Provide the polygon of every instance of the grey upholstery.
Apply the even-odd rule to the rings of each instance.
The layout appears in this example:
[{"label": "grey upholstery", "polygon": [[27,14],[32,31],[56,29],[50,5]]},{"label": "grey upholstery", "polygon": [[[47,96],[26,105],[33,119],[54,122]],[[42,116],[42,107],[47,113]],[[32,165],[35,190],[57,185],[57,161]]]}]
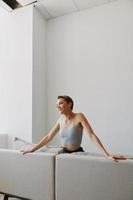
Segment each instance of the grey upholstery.
[{"label": "grey upholstery", "polygon": [[121,161],[117,163],[107,160],[101,156],[96,155],[98,154],[77,153],[72,154],[64,154],[56,156],[56,200],[114,200],[133,200],[133,160],[129,160]]},{"label": "grey upholstery", "polygon": [[15,149],[28,148],[28,147],[33,144],[26,143],[28,142],[22,140],[14,137],[10,137],[9,138],[7,134],[0,134],[0,188],[0,192],[1,192],[29,199],[36,200],[54,200],[55,176],[55,172],[54,168],[55,164],[55,157],[61,150],[61,148],[51,147],[52,148],[46,147],[40,150],[44,152],[38,152],[28,155],[22,155],[22,153],[18,150],[13,150]]},{"label": "grey upholstery", "polygon": [[39,152],[28,155],[21,155],[23,154],[16,150],[9,150],[1,149],[0,152],[0,191],[5,193],[12,194],[18,196],[23,197],[34,200],[54,200],[54,161],[56,153],[46,153],[48,152],[43,153]]},{"label": "grey upholstery", "polygon": [[[0,192],[11,194],[29,199],[36,200],[133,200],[133,160],[127,160],[116,163],[107,160],[99,154],[83,152],[68,154],[67,153],[58,155],[62,150],[61,148],[51,147],[46,147],[40,150],[44,152],[38,152],[28,155],[23,156],[19,150],[12,150],[15,148],[28,147],[25,141],[10,139],[5,135],[0,135],[0,146],[4,149],[0,149]],[[12,147],[12,149],[5,149],[8,147]],[[14,141],[18,141],[15,144]],[[11,142],[9,146],[9,141]]]}]

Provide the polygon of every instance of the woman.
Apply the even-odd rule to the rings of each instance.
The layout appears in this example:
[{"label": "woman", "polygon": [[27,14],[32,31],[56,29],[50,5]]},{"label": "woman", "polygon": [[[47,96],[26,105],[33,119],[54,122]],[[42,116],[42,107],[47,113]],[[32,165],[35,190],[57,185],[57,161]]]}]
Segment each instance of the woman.
[{"label": "woman", "polygon": [[32,148],[23,152],[23,154],[31,153],[39,149],[45,145],[52,140],[55,135],[59,132],[59,133],[61,144],[63,148],[63,152],[65,152],[69,153],[83,151],[82,147],[80,146],[82,141],[83,129],[85,129],[93,142],[96,144],[106,158],[110,160],[117,161],[121,159],[127,159],[123,156],[118,155],[116,156],[111,156],[106,150],[92,129],[88,121],[85,116],[81,113],[74,113],[73,110],[73,100],[68,96],[63,95],[65,96],[58,96],[57,104],[57,108],[60,115],[60,117],[57,122],[53,128],[47,135],[43,137],[41,141]]}]

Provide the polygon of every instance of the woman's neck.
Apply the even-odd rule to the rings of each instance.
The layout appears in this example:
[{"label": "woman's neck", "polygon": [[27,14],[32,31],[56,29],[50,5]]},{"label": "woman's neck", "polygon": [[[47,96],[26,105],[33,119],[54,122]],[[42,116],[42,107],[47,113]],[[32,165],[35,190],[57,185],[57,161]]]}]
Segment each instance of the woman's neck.
[{"label": "woman's neck", "polygon": [[66,121],[70,121],[74,116],[75,114],[72,112],[67,112],[69,113],[65,113],[64,116]]}]

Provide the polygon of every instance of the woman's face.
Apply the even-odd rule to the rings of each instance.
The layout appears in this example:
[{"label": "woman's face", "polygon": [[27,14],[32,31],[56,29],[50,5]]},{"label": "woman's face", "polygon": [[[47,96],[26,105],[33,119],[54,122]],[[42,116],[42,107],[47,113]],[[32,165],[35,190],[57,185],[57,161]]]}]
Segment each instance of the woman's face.
[{"label": "woman's face", "polygon": [[60,114],[64,114],[68,112],[69,110],[70,112],[70,106],[72,105],[65,100],[66,99],[61,98],[57,100],[57,109]]}]

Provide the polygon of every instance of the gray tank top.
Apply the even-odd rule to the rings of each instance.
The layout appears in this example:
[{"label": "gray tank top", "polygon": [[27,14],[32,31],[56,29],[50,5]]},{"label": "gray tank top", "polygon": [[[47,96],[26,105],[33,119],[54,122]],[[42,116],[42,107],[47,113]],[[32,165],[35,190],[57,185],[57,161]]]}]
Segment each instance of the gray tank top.
[{"label": "gray tank top", "polygon": [[62,146],[71,145],[80,146],[81,144],[83,132],[83,130],[80,130],[75,124],[71,123],[69,126],[64,128],[64,127],[62,128],[61,126],[59,133],[59,135],[61,143]]}]

